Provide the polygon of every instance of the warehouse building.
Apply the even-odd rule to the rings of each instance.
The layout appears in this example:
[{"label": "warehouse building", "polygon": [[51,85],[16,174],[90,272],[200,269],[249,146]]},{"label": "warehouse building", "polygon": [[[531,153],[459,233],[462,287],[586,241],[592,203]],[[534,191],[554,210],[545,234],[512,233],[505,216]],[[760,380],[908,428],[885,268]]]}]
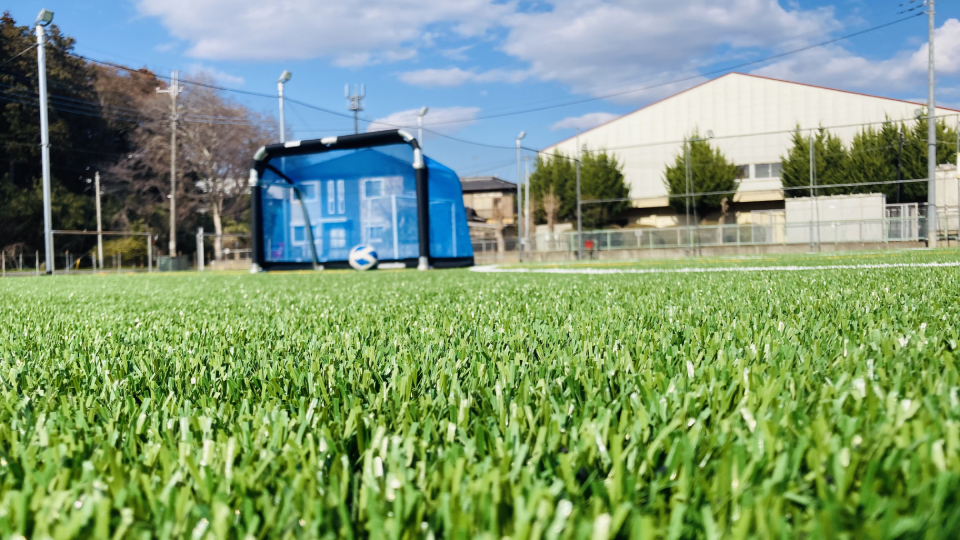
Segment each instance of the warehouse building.
[{"label": "warehouse building", "polygon": [[[697,131],[703,136],[712,131],[711,143],[741,168],[741,181],[731,204],[738,223],[747,223],[760,212],[784,209],[780,179],[781,157],[791,149],[792,130],[826,127],[848,146],[862,125],[890,120],[912,121],[923,104],[732,72],[642,108],[545,149],[547,153],[575,154],[577,143],[591,151],[605,150],[615,155],[621,163],[632,201],[627,217],[632,226],[668,227],[682,224],[683,216],[678,216],[668,205],[668,192],[663,180],[666,167],[682,152],[682,140]],[[937,115],[955,115],[956,110],[940,108]],[[958,116],[949,116],[947,123],[955,125]]]}]

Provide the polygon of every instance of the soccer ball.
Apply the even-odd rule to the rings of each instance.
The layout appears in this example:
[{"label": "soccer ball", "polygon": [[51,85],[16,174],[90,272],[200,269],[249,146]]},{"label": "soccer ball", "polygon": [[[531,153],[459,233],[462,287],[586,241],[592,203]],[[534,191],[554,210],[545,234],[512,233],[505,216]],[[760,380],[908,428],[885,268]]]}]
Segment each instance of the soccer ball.
[{"label": "soccer ball", "polygon": [[349,258],[349,263],[354,269],[362,271],[368,270],[376,266],[378,259],[376,251],[370,246],[361,244],[355,247],[350,251]]}]

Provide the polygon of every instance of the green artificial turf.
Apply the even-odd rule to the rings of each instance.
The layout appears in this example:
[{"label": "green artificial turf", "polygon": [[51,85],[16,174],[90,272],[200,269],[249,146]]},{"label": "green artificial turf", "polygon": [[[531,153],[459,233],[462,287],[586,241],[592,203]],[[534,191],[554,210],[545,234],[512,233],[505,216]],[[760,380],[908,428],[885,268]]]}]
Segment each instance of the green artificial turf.
[{"label": "green artificial turf", "polygon": [[[460,270],[227,275],[206,274],[72,276],[0,279],[0,537],[63,538],[543,538],[957,538],[960,534],[960,384],[956,358],[960,328],[960,268],[897,268],[738,273],[619,275],[489,274]],[[953,252],[895,254],[876,261],[854,256],[817,260],[818,265],[960,260]]]}]

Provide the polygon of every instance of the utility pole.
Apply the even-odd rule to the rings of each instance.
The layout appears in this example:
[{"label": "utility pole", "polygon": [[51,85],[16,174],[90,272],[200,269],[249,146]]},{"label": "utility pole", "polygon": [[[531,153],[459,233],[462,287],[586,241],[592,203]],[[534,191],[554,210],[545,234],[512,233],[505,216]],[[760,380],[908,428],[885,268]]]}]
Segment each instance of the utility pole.
[{"label": "utility pole", "polygon": [[51,23],[53,18],[53,12],[43,8],[35,21],[38,53],[39,102],[41,126],[42,182],[45,255],[46,274],[53,274],[54,263],[51,200],[51,192],[48,117],[45,56],[45,27]]},{"label": "utility pole", "polygon": [[173,71],[170,84],[167,89],[163,89],[157,88],[156,93],[168,93],[171,97],[171,155],[170,178],[171,189],[170,194],[170,224],[169,255],[171,258],[176,257],[176,173],[177,137],[176,139],[178,115],[177,98],[182,89],[179,85],[179,71]]},{"label": "utility pole", "polygon": [[928,185],[928,246],[933,248],[937,247],[938,235],[938,227],[936,199],[936,174],[937,162],[935,96],[935,68],[934,45],[935,21],[935,0],[928,0],[928,68]]},{"label": "utility pole", "polygon": [[532,221],[530,210],[530,187],[529,156],[525,156],[524,169],[524,182],[525,186],[524,201],[525,214],[524,229],[526,234],[528,250],[532,253],[533,249],[531,246],[532,233],[531,232]]},{"label": "utility pole", "polygon": [[359,93],[357,90],[357,85],[354,86],[354,93],[350,93],[350,86],[348,83],[345,87],[345,96],[348,101],[347,109],[353,112],[354,118],[354,133],[359,134],[358,117],[358,113],[363,110],[363,106],[362,102],[365,97],[365,84],[359,84]]},{"label": "utility pole", "polygon": [[518,257],[520,262],[523,262],[523,244],[524,234],[523,211],[523,181],[521,167],[521,141],[526,135],[525,131],[521,131],[516,140],[517,162],[517,194],[518,200],[517,204],[518,218],[516,221],[518,225]]},{"label": "utility pole", "polygon": [[897,204],[901,204],[902,190],[902,155],[904,139],[902,124],[898,128],[898,149],[897,172],[897,198],[896,200]]},{"label": "utility pole", "polygon": [[98,254],[99,268],[103,270],[103,255],[102,234],[101,211],[100,177],[98,170],[95,174],[95,184],[96,206],[97,230],[97,242]]},{"label": "utility pole", "polygon": [[576,176],[577,217],[578,256],[578,260],[583,260],[583,243],[584,245],[582,234],[582,205],[581,182],[581,166],[582,152],[583,148],[579,144],[579,132],[578,130],[577,143]]},{"label": "utility pole", "polygon": [[280,142],[285,144],[285,130],[284,107],[284,84],[289,81],[292,75],[290,71],[284,70],[278,80],[279,113]]},{"label": "utility pole", "polygon": [[689,148],[690,142],[685,136],[683,144],[685,169],[685,226],[687,231],[688,241],[687,253],[689,254],[692,247],[692,240],[690,236],[690,197],[691,175],[690,152]]},{"label": "utility pole", "polygon": [[[810,149],[810,161],[809,174],[811,206],[810,227],[810,250],[812,253],[815,249],[815,236],[819,238],[818,203],[814,187],[816,183],[816,175],[815,152],[813,130],[812,128],[808,137]],[[814,225],[816,225],[816,236],[814,232]]]}]

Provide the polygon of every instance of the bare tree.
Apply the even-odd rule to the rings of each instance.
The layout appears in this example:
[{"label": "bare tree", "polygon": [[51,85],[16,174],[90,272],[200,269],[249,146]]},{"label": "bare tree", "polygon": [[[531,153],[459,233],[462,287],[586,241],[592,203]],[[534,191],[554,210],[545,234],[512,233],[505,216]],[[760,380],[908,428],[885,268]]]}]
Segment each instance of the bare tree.
[{"label": "bare tree", "polygon": [[243,210],[249,206],[247,174],[250,162],[257,148],[274,140],[276,131],[269,120],[241,105],[223,98],[217,90],[195,85],[184,94],[181,130],[183,137],[182,155],[187,167],[194,177],[201,211],[208,211],[213,222],[215,235],[214,253],[216,260],[223,260],[223,244],[224,220],[238,221]]},{"label": "bare tree", "polygon": [[553,233],[556,224],[561,202],[560,197],[556,194],[554,185],[550,185],[546,191],[542,195],[541,205],[545,214],[549,232]]},{"label": "bare tree", "polygon": [[[176,189],[178,222],[190,226],[197,221],[198,215],[209,212],[217,235],[214,252],[217,259],[222,259],[222,239],[225,221],[237,222],[248,203],[247,171],[253,155],[258,147],[276,139],[274,122],[242,105],[225,98],[219,90],[201,85],[186,84],[179,98],[177,170],[179,174]],[[112,74],[105,78],[104,87],[113,91],[103,93],[135,112],[121,114],[120,121],[134,120],[131,135],[131,150],[110,170],[106,180],[108,190],[122,205],[114,218],[115,223],[125,230],[138,221],[155,230],[165,231],[169,205],[170,115],[169,98],[156,93],[155,88],[164,86],[151,74],[148,82],[135,73],[127,76]],[[191,77],[196,82],[210,82],[206,76]],[[152,84],[147,93],[145,87]]]}]

